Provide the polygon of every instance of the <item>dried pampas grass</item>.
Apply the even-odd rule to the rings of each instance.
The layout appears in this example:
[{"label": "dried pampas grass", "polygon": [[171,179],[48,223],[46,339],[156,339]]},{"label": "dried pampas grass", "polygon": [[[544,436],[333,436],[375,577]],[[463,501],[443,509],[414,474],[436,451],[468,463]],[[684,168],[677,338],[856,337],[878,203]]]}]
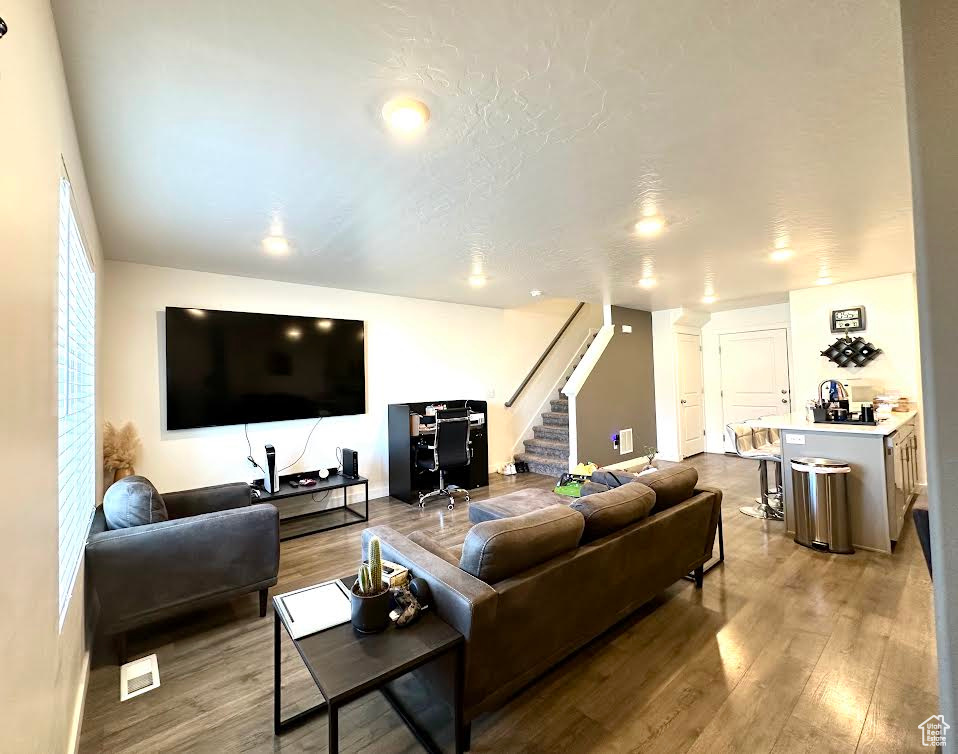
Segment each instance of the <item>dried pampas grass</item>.
[{"label": "dried pampas grass", "polygon": [[111,471],[133,467],[135,459],[141,445],[138,435],[134,426],[130,421],[118,428],[110,422],[105,422],[103,434],[103,459],[104,469]]}]

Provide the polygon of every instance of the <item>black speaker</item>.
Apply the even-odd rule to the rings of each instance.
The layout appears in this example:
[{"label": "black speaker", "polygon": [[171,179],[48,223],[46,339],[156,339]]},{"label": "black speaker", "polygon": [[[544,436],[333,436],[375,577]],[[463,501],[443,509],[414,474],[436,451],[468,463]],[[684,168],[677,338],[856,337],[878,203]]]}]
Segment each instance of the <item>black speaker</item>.
[{"label": "black speaker", "polygon": [[352,449],[344,448],[342,451],[343,475],[352,478],[359,478],[358,465],[358,453]]}]

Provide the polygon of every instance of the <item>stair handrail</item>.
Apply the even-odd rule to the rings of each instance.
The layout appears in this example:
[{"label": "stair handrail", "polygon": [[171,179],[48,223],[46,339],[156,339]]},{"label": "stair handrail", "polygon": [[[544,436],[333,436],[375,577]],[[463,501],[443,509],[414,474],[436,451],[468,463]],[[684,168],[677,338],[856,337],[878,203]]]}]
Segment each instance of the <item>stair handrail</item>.
[{"label": "stair handrail", "polygon": [[562,336],[585,305],[585,302],[580,301],[539,358],[508,401],[504,404],[506,408],[510,408],[515,402],[554,348]]}]

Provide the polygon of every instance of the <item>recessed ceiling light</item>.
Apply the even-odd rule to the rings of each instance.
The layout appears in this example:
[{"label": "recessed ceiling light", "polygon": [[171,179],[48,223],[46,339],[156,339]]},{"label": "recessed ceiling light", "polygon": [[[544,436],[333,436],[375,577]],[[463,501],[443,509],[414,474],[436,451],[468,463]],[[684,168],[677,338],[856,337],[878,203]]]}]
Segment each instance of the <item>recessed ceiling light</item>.
[{"label": "recessed ceiling light", "polygon": [[816,281],[816,285],[822,286],[826,286],[831,284],[834,282],[833,278],[826,276],[821,276]]},{"label": "recessed ceiling light", "polygon": [[470,286],[477,288],[484,286],[486,284],[487,280],[485,276],[478,274],[474,274],[469,277],[468,281]]},{"label": "recessed ceiling light", "polygon": [[794,256],[794,252],[791,248],[779,248],[772,251],[769,255],[769,259],[774,262],[782,262],[786,261]]},{"label": "recessed ceiling light", "polygon": [[657,283],[657,279],[653,277],[644,277],[639,280],[638,284],[640,287],[648,289],[654,287]]},{"label": "recessed ceiling light", "polygon": [[291,340],[299,340],[302,336],[302,330],[297,327],[289,327],[286,332],[286,336]]},{"label": "recessed ceiling light", "polygon": [[543,291],[538,289],[534,289],[530,291],[530,295],[534,297],[538,297],[542,296],[543,292]]},{"label": "recessed ceiling light", "polygon": [[705,295],[701,300],[703,304],[712,304],[717,301],[717,297],[713,295]]},{"label": "recessed ceiling light", "polygon": [[263,247],[265,251],[271,255],[278,256],[282,256],[288,254],[290,249],[288,240],[284,236],[276,235],[271,235],[263,238]]},{"label": "recessed ceiling light", "polygon": [[332,329],[333,325],[333,321],[326,319],[320,319],[322,320],[317,320],[316,324],[317,328],[323,331],[328,331]]},{"label": "recessed ceiling light", "polygon": [[653,237],[658,235],[666,228],[666,222],[665,218],[659,215],[651,215],[642,218],[635,224],[635,229],[638,234],[645,237]]},{"label": "recessed ceiling light", "polygon": [[189,308],[185,311],[193,317],[199,319],[206,318],[207,314],[205,310],[194,308]]},{"label": "recessed ceiling light", "polygon": [[422,102],[411,98],[400,97],[389,101],[383,107],[382,114],[387,123],[394,129],[405,132],[412,132],[422,128],[429,119],[430,112],[427,106]]}]

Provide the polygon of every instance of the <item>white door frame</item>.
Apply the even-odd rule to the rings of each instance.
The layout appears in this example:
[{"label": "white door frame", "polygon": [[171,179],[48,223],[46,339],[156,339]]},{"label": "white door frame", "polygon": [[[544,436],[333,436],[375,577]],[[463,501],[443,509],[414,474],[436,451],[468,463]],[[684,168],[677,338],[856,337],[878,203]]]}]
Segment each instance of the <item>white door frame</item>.
[{"label": "white door frame", "polygon": [[[706,416],[706,399],[704,375],[704,346],[701,328],[684,327],[678,326],[673,329],[673,337],[676,343],[681,335],[697,338],[699,346],[699,354],[700,384],[702,388],[700,409],[701,407],[703,435],[701,452],[705,452],[707,443]],[[675,366],[676,402],[675,406],[677,419],[678,445],[678,454],[681,460],[687,457],[684,452],[684,413],[681,401],[682,364],[679,363],[679,349],[677,345],[674,352]]]}]

